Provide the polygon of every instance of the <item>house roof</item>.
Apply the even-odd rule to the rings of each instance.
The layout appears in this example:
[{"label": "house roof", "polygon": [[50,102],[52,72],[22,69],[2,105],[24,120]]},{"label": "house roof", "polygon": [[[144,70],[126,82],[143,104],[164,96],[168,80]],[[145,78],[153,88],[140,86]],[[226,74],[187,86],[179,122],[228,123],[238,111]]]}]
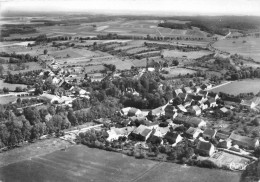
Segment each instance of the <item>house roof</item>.
[{"label": "house roof", "polygon": [[[167,132],[165,136],[164,137],[168,142],[172,144],[176,142],[176,140],[179,135],[178,133],[174,132]],[[168,140],[173,140],[171,142]]]},{"label": "house roof", "polygon": [[186,108],[182,105],[180,105],[177,106],[179,109],[180,110],[183,112],[187,112]]},{"label": "house roof", "polygon": [[192,108],[195,112],[200,111],[201,111],[200,107],[196,105],[192,106]]},{"label": "house roof", "polygon": [[205,96],[208,95],[208,92],[203,90],[200,90],[198,94],[201,95]]},{"label": "house roof", "polygon": [[207,129],[202,133],[205,135],[211,136],[212,137],[216,134],[216,130],[212,129]]},{"label": "house roof", "polygon": [[185,92],[192,92],[192,89],[189,87],[184,87],[183,90],[184,88]]},{"label": "house roof", "polygon": [[241,143],[247,146],[251,146],[254,147],[255,145],[255,140],[256,139],[245,136],[243,136],[232,133],[229,138],[233,141],[236,141]]},{"label": "house roof", "polygon": [[148,126],[143,125],[139,125],[134,131],[133,129],[133,133],[143,135],[141,136],[146,136],[148,134],[150,134],[148,133],[152,130],[147,127]]},{"label": "house roof", "polygon": [[221,112],[225,113],[229,111],[227,108],[223,107],[219,109],[221,110],[219,111],[223,111]]},{"label": "house roof", "polygon": [[209,98],[208,101],[210,104],[215,103],[216,103],[216,100],[213,98]]},{"label": "house roof", "polygon": [[212,147],[214,146],[209,142],[199,141],[198,146],[197,144],[197,149],[205,151],[209,151],[211,148]]},{"label": "house roof", "polygon": [[191,123],[195,125],[196,126],[198,126],[202,121],[203,123],[203,120],[197,117],[192,117],[189,121],[189,123]]},{"label": "house roof", "polygon": [[180,95],[178,94],[182,93],[184,92],[180,89],[176,89],[175,91],[176,95]]},{"label": "house roof", "polygon": [[188,128],[190,129],[186,130],[186,133],[192,135],[196,133],[197,132],[203,133],[201,132],[203,131],[198,128],[190,127]]},{"label": "house roof", "polygon": [[214,97],[215,98],[218,94],[213,92],[209,92],[208,95],[210,97]]},{"label": "house roof", "polygon": [[226,131],[220,130],[218,132],[217,130],[216,137],[217,137],[221,139],[225,139],[229,138],[229,137],[231,133]]}]

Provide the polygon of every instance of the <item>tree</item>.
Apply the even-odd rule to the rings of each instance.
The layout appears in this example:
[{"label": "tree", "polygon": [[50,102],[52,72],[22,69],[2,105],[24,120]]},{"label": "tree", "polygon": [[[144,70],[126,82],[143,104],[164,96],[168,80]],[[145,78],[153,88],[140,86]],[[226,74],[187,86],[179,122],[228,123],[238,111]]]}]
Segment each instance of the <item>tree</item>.
[{"label": "tree", "polygon": [[4,68],[2,64],[0,64],[0,76],[2,76],[4,72]]},{"label": "tree", "polygon": [[44,49],[44,52],[43,52],[45,56],[48,52],[48,50],[46,49]]},{"label": "tree", "polygon": [[72,125],[73,126],[74,126],[78,125],[78,121],[75,114],[74,113],[72,109],[69,109],[68,113],[68,117],[67,115],[68,119]]},{"label": "tree", "polygon": [[9,88],[5,87],[3,89],[4,94],[5,93],[9,93]]}]

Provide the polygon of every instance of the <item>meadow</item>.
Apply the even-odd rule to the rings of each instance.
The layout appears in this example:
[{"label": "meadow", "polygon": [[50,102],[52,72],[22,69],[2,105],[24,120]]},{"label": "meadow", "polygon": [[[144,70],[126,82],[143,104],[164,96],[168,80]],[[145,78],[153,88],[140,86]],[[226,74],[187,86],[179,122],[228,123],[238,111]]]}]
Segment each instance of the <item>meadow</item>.
[{"label": "meadow", "polygon": [[236,81],[235,81],[231,83],[221,86],[211,90],[212,91],[218,93],[218,92],[222,92],[230,94],[237,95],[241,93],[245,93],[254,92],[252,93],[257,94],[260,90],[260,79],[246,79],[248,80]]},{"label": "meadow", "polygon": [[196,72],[196,71],[189,69],[183,68],[173,67],[171,68],[167,68],[163,69],[169,72],[168,74],[164,74],[162,75],[166,78],[178,77],[176,76],[181,75],[192,74]]},{"label": "meadow", "polygon": [[184,52],[176,50],[164,50],[162,54],[165,57],[184,57],[190,59],[196,59],[201,57],[207,55],[211,54],[213,52],[207,51],[200,51]]},{"label": "meadow", "polygon": [[183,181],[204,182],[210,181],[217,182],[226,181],[235,182],[239,181],[240,173],[235,173],[227,171],[194,167],[190,167],[171,163],[164,163],[143,159],[137,159],[113,152],[109,152],[97,149],[92,149],[81,145],[74,146],[62,151],[60,150],[46,155],[35,157],[15,163],[10,164],[1,168],[0,169],[0,181],[19,181],[23,178],[23,181],[89,181],[124,182],[135,181],[139,182],[144,181],[174,181],[185,182]]},{"label": "meadow", "polygon": [[5,87],[10,89],[8,90],[15,90],[16,87],[27,88],[27,85],[21,84],[15,84],[5,83],[4,80],[0,80],[0,89],[3,89]]},{"label": "meadow", "polygon": [[217,42],[213,44],[213,47],[217,48],[217,49],[235,54],[236,53],[242,55],[246,57],[250,57],[254,59],[255,61],[260,62],[260,38],[248,37],[242,37],[244,38],[232,39],[226,39],[218,41]]}]

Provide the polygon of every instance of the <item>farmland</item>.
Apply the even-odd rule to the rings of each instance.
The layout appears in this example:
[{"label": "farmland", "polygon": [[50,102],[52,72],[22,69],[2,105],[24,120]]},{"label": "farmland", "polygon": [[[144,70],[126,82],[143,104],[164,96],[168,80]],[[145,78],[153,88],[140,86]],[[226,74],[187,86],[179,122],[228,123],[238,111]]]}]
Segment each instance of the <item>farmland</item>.
[{"label": "farmland", "polygon": [[17,97],[15,96],[1,96],[0,94],[0,103],[3,104],[8,104],[8,103],[16,101]]},{"label": "farmland", "polygon": [[236,53],[244,56],[253,58],[255,61],[260,62],[260,38],[247,37],[245,38],[231,39],[227,39],[218,41],[214,44],[213,45],[214,47],[223,51],[229,52],[233,54],[235,54]]},{"label": "farmland", "polygon": [[[155,162],[150,160],[140,160],[120,154],[101,150],[88,148],[84,146],[76,146],[68,148],[66,151],[56,151],[46,155],[34,157],[29,160],[26,160],[8,165],[0,168],[0,180],[5,181],[18,181],[22,179],[25,181],[108,181],[122,181],[172,181],[174,180],[182,182],[187,181],[199,181],[204,182],[209,181],[227,181],[234,182],[239,181],[240,173],[235,173],[219,170],[205,169],[194,167],[181,166],[177,164]],[[196,175],[202,173],[206,175]]]},{"label": "farmland", "polygon": [[178,77],[176,76],[181,75],[192,74],[196,72],[196,71],[190,69],[175,67],[171,67],[173,68],[167,68],[163,69],[169,72],[168,74],[162,74],[167,78]]},{"label": "farmland", "polygon": [[216,92],[222,92],[230,94],[237,95],[241,93],[245,93],[254,92],[252,93],[257,94],[260,90],[260,86],[259,82],[260,80],[258,79],[253,79],[255,80],[249,79],[248,80],[236,81],[233,82],[211,90],[211,91]]},{"label": "farmland", "polygon": [[184,52],[176,50],[164,50],[162,54],[165,57],[185,57],[189,59],[196,59],[206,55],[211,54],[211,52],[209,51],[200,51]]},{"label": "farmland", "polygon": [[27,88],[26,87],[28,86],[21,84],[14,84],[6,83],[2,80],[0,80],[0,89],[3,89],[5,87],[10,89],[8,90],[13,90],[17,87]]}]

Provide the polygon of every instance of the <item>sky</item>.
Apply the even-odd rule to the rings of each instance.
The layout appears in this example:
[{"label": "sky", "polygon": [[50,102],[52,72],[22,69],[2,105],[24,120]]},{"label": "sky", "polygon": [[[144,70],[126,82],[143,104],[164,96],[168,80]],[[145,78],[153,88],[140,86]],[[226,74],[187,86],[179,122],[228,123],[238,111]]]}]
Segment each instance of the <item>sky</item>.
[{"label": "sky", "polygon": [[167,15],[251,15],[260,16],[260,0],[0,0],[0,12],[15,11],[24,11],[28,12],[32,11],[45,12],[51,11],[50,12],[60,11],[69,12],[88,12],[122,14],[144,14]]}]

